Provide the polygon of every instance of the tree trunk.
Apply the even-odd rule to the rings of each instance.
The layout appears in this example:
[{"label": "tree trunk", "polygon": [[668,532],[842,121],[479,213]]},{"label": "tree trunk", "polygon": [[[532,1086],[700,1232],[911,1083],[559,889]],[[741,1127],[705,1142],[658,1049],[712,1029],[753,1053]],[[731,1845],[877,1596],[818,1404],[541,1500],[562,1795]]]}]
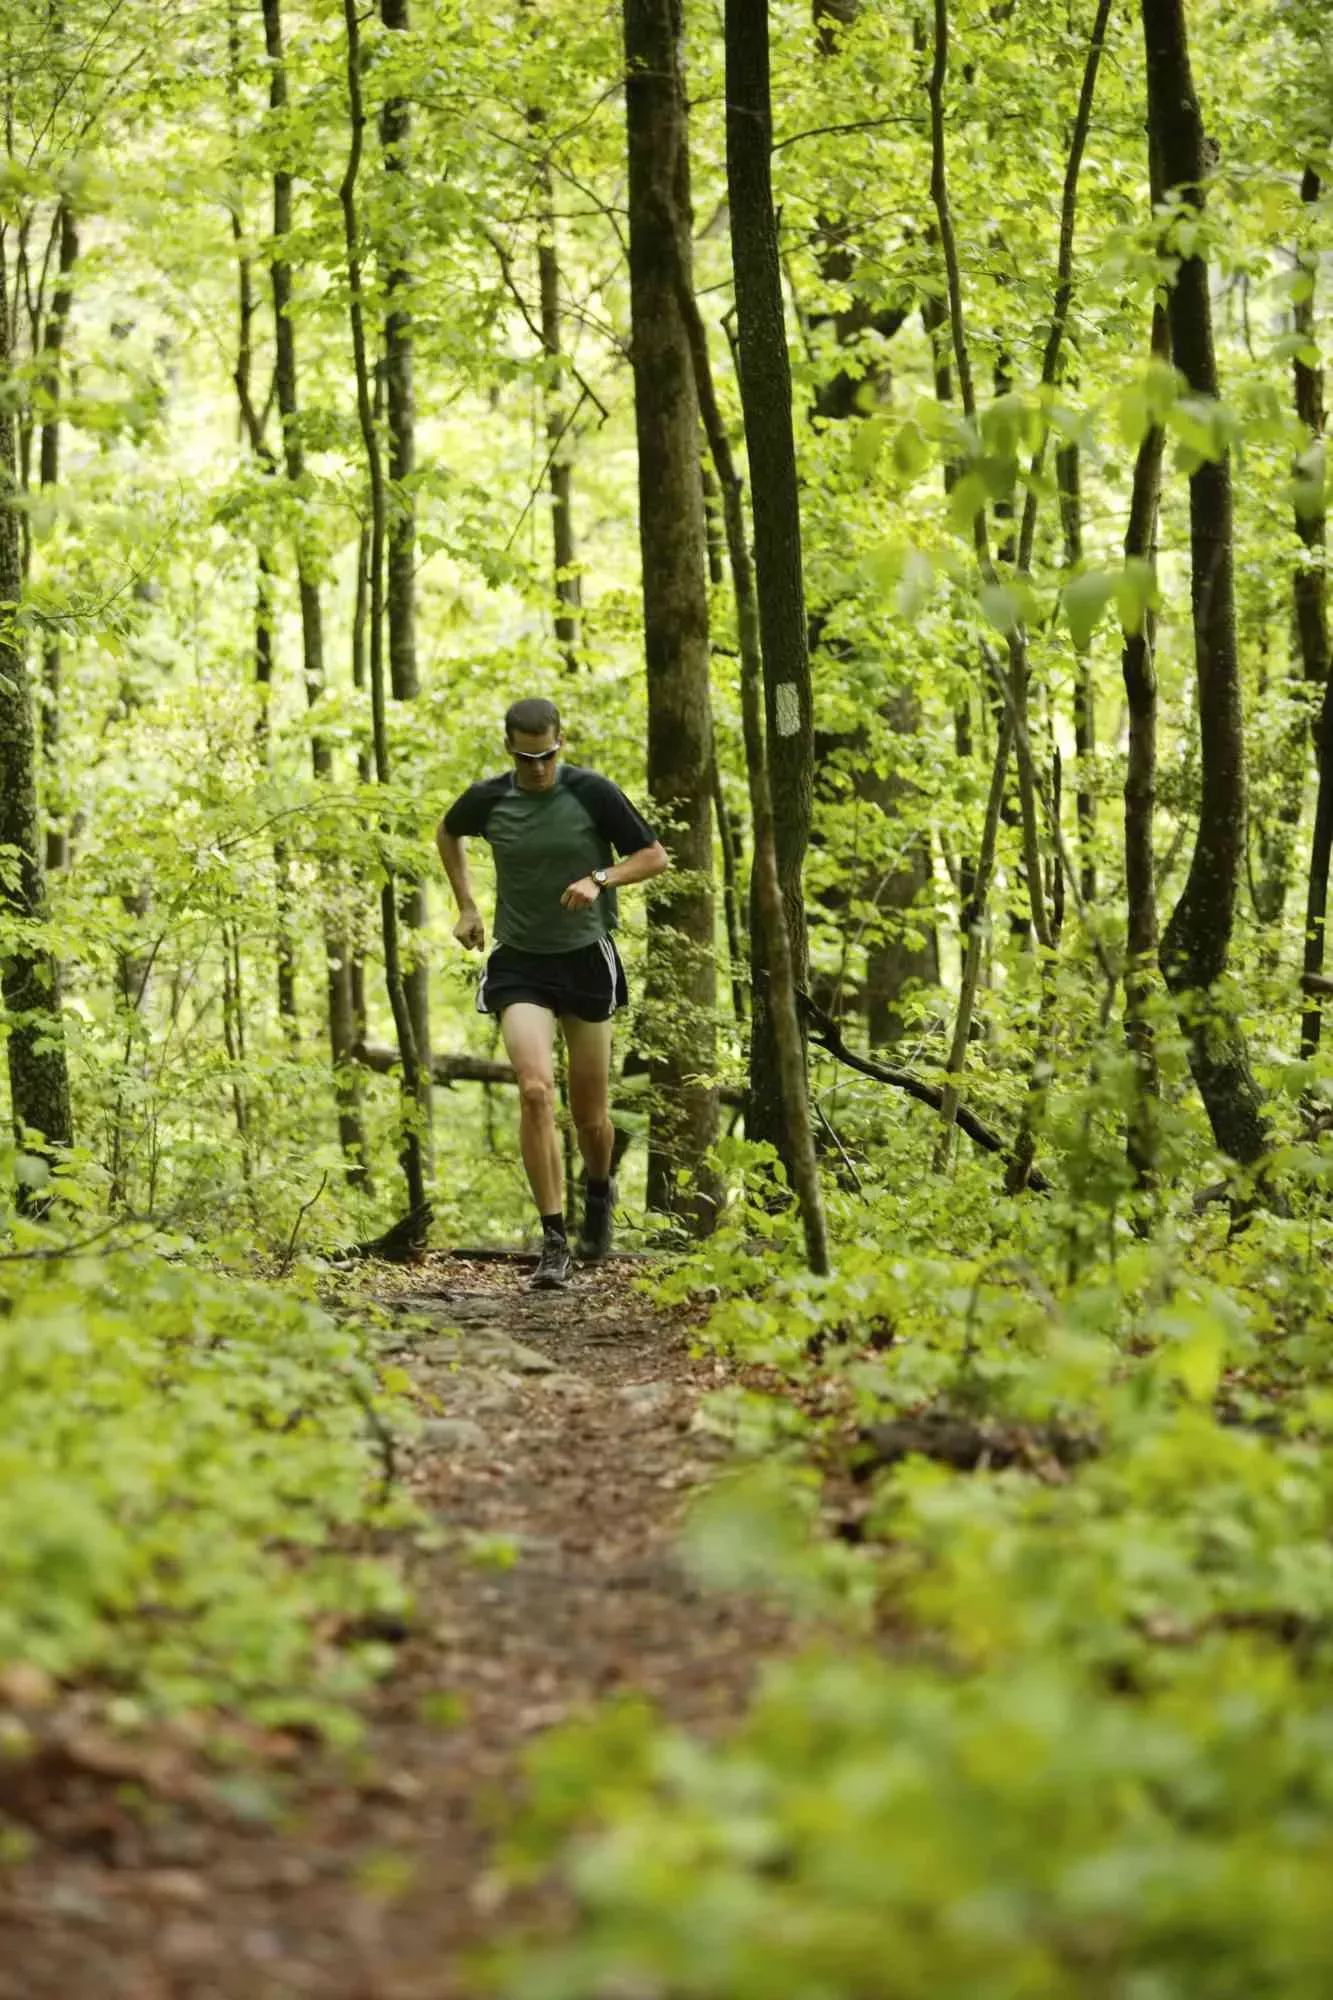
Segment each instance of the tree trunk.
[{"label": "tree trunk", "polygon": [[[281,423],[284,468],[293,488],[304,484],[305,460],[300,428],[291,272],[285,247],[292,225],[292,173],[282,163],[275,169],[273,185],[273,246],[270,265],[275,327],[275,394]],[[366,1158],[366,1144],[348,1026],[354,1017],[351,990],[351,957],[344,925],[326,908],[323,923],[329,1044],[341,1147],[354,1177]],[[297,529],[296,552],[301,619],[303,671],[307,702],[313,709],[324,689],[322,609],[317,565],[306,534]],[[275,116],[286,111],[288,96],[282,33],[281,0],[261,0],[270,73],[270,107]],[[328,782],[332,775],[332,752],[322,731],[311,732],[312,770],[317,781]],[[290,141],[280,133],[281,159]],[[326,900],[333,894],[326,872]]]},{"label": "tree trunk", "polygon": [[[582,600],[573,520],[570,430],[573,415],[567,404],[563,352],[560,268],[551,172],[548,157],[542,153],[536,161],[538,245],[539,325],[544,360],[543,400],[551,510],[556,639],[567,673],[578,671]],[[529,125],[537,133],[545,126],[545,110],[535,104],[526,111]]]},{"label": "tree trunk", "polygon": [[[411,132],[410,103],[397,95],[384,103],[380,124],[386,182],[386,298],[384,368],[388,432],[388,473],[391,494],[387,531],[387,600],[390,683],[395,701],[413,702],[420,692],[415,629],[415,497],[410,483],[415,470],[414,338],[411,306],[409,161]],[[405,878],[399,906],[403,940],[404,980],[421,1074],[428,1079],[430,1046],[429,966],[421,940],[427,920],[426,887],[421,877]],[[381,19],[386,30],[405,34],[409,28],[409,0],[381,0]],[[419,1106],[428,1161],[431,1144],[431,1101],[428,1083]]]},{"label": "tree trunk", "polygon": [[[1096,747],[1095,694],[1090,641],[1083,641],[1075,646],[1076,659],[1073,710],[1075,745],[1077,759],[1076,816],[1080,862],[1080,894],[1089,908],[1095,903],[1097,891],[1096,850],[1096,800],[1093,765]],[[1083,560],[1081,456],[1077,443],[1068,444],[1057,453],[1056,465],[1066,573],[1073,578],[1079,571]]]},{"label": "tree trunk", "polygon": [[[936,399],[946,409],[953,401],[952,373],[948,350],[948,307],[942,299],[927,297],[921,309],[922,325],[931,349],[933,383]],[[972,717],[972,695],[965,691],[954,709],[954,732],[955,754],[960,765],[971,764],[975,753]],[[973,899],[976,877],[976,860],[963,846],[958,854],[957,883],[963,953],[966,954],[965,929],[961,918]],[[943,482],[946,498],[953,492],[958,476],[957,464],[949,460],[944,467]],[[938,228],[932,225],[930,235],[938,239]]]},{"label": "tree trunk", "polygon": [[36,747],[32,695],[18,616],[22,591],[22,554],[16,505],[17,480],[8,288],[0,236],[0,851],[13,857],[0,874],[0,916],[19,927],[0,960],[0,993],[8,1023],[7,1056],[13,1126],[20,1145],[56,1150],[73,1143],[72,1113],[61,1014],[58,970],[53,954],[37,935],[46,918],[46,887],[36,802]]},{"label": "tree trunk", "polygon": [[[1293,607],[1302,668],[1307,684],[1323,687],[1323,697],[1316,735],[1318,783],[1307,893],[1303,971],[1318,975],[1323,969],[1330,849],[1333,843],[1333,675],[1330,671],[1326,565],[1326,520],[1321,479],[1314,477],[1301,478],[1302,502],[1296,513],[1296,528],[1306,551],[1293,576]],[[1323,441],[1325,417],[1322,367],[1299,354],[1293,359],[1296,409],[1316,454]],[[1309,296],[1296,299],[1296,327],[1307,342],[1314,343],[1317,258],[1311,250],[1300,258]],[[1313,999],[1302,1015],[1301,1057],[1309,1059],[1320,1045],[1321,1006]],[[1302,178],[1302,200],[1312,207],[1321,197],[1320,177],[1308,166]]]},{"label": "tree trunk", "polygon": [[[236,184],[229,203],[237,267],[237,349],[233,375],[242,432],[254,456],[268,476],[276,472],[276,462],[266,436],[267,412],[257,412],[252,394],[253,333],[256,305],[251,257],[246,243],[241,186]],[[274,665],[273,601],[274,567],[270,550],[262,545],[257,549],[254,635],[255,745],[259,765],[267,772],[271,761],[271,711]],[[275,910],[276,995],[279,1018],[288,1041],[293,1046],[300,1040],[296,987],[296,953],[291,924],[292,904],[289,855],[286,840],[279,833],[273,843]],[[239,150],[243,140],[240,110],[241,30],[239,0],[231,0],[228,21],[228,85],[233,145]]]},{"label": "tree trunk", "polygon": [[747,1020],[746,989],[746,967],[740,920],[737,843],[729,814],[717,759],[715,752],[711,777],[711,785],[722,868],[724,919],[727,939],[733,1011],[738,1028],[743,1031]]},{"label": "tree trunk", "polygon": [[[963,904],[960,917],[963,957],[958,998],[948,1056],[940,1112],[942,1128],[935,1145],[934,1164],[941,1171],[950,1158],[982,962],[984,924],[1005,797],[1009,758],[1013,745],[1012,717],[1006,707],[998,719],[996,746],[981,843],[972,868],[972,895]],[[944,96],[949,54],[948,0],[934,0],[934,43],[928,88],[931,142],[931,199],[946,283],[946,316],[962,411],[969,424],[976,421],[976,396],[963,309],[961,275],[950,199],[946,157]],[[981,508],[974,519],[973,538],[978,566],[984,580],[994,575],[985,510]],[[970,710],[954,719],[961,744],[963,720],[970,738]],[[941,355],[936,349],[936,389],[940,393]]]},{"label": "tree trunk", "polygon": [[[1192,600],[1201,739],[1201,791],[1196,841],[1185,885],[1161,939],[1161,968],[1187,1032],[1191,1067],[1219,1148],[1242,1165],[1257,1165],[1268,1145],[1268,1131],[1241,1026],[1219,985],[1226,971],[1244,843],[1245,765],[1235,614],[1230,454],[1225,453],[1203,464],[1190,477]],[[1183,0],[1141,0],[1147,64],[1150,141],[1158,154],[1165,198],[1178,193],[1187,210],[1203,211],[1208,164],[1203,125],[1190,67]],[[1199,255],[1180,256],[1166,307],[1174,361],[1195,396],[1215,401],[1218,395],[1207,265]]]},{"label": "tree trunk", "polygon": [[[1135,1088],[1127,1123],[1126,1156],[1139,1188],[1149,1189],[1155,1182],[1160,1084],[1151,1002],[1158,945],[1154,843],[1157,699],[1154,612],[1146,605],[1138,629],[1123,632],[1122,673],[1129,715],[1128,750],[1124,788],[1124,824],[1127,919],[1125,986],[1125,1028],[1135,1070]],[[1155,562],[1158,516],[1165,437],[1162,427],[1153,424],[1142,439],[1136,459],[1125,545],[1126,561]],[[1165,308],[1158,302],[1153,311],[1152,352],[1158,360],[1170,360],[1169,335]]]},{"label": "tree trunk", "polygon": [[762,711],[762,662],[758,600],[746,537],[742,489],[714,392],[706,336],[683,253],[675,266],[677,295],[686,326],[699,400],[722,494],[726,538],[732,565],[741,667],[742,716],[754,835],[755,904],[762,926],[763,960],[769,970],[769,1003],[778,1058],[783,1131],[790,1137],[791,1177],[802,1219],[809,1268],[821,1276],[830,1270],[829,1244],[810,1120],[805,1050],[784,903],[777,872],[775,826]]},{"label": "tree trunk", "polygon": [[[44,406],[39,449],[39,480],[43,489],[54,488],[59,481],[61,406],[63,394],[62,356],[73,299],[72,277],[79,253],[78,224],[68,197],[60,201],[58,221],[58,278],[44,332],[40,377]],[[42,747],[45,770],[46,870],[57,871],[69,866],[69,840],[59,756],[63,662],[59,627],[53,627],[44,639],[42,654]]]},{"label": "tree trunk", "polygon": [[[339,194],[344,223],[349,321],[352,342],[359,418],[367,468],[371,505],[369,545],[369,665],[376,781],[387,788],[391,778],[386,716],[383,640],[385,619],[384,559],[387,521],[386,483],[372,396],[371,375],[365,336],[359,226],[356,205],[356,190],[364,143],[365,114],[362,93],[358,0],[344,0],[347,81],[351,142]],[[423,1243],[428,1219],[425,1154],[420,1123],[421,1096],[429,1087],[429,1075],[420,1066],[400,952],[397,883],[385,852],[381,907],[386,980],[402,1063],[403,1089],[400,1158],[407,1186],[410,1220]],[[353,1015],[349,961],[344,1018],[348,1034],[352,1033]]]},{"label": "tree trunk", "polygon": [[[809,974],[802,877],[811,821],[813,778],[813,722],[790,375],[771,173],[772,126],[767,0],[727,0],[725,25],[727,186],[730,207],[739,368],[754,527],[754,555],[763,665],[767,746],[774,812],[776,858],[796,986],[804,990]],[[785,1131],[778,1082],[780,1063],[769,991],[772,970],[756,952],[750,1067],[749,1137],[774,1143],[791,1168],[793,1136]],[[751,885],[756,943],[762,938],[757,879]]]},{"label": "tree trunk", "polygon": [[[716,1138],[715,1029],[716,992],[711,783],[712,755],[705,536],[698,454],[699,412],[690,352],[674,279],[676,256],[689,258],[690,205],[687,110],[678,52],[683,27],[679,0],[624,0],[631,310],[647,675],[649,787],[678,877],[650,906],[649,981],[654,1101],[649,1149],[648,1200],[653,1209],[682,1213],[699,1234],[713,1227],[718,1185],[706,1158]],[[682,1170],[689,1177],[683,1194],[675,1183]]]},{"label": "tree trunk", "polygon": [[[932,926],[918,947],[906,942],[914,909],[932,879],[929,839],[902,838],[901,821],[916,788],[901,771],[885,779],[874,767],[870,728],[863,724],[837,741],[852,752],[851,787],[897,853],[896,864],[884,870],[882,853],[871,852],[849,875],[848,889],[820,898],[827,919],[847,932],[838,909],[851,896],[874,911],[861,993],[870,1047],[895,1043],[905,1028],[900,1002],[910,984],[935,985],[939,975],[937,942]],[[887,400],[892,376],[886,361],[860,357],[868,333],[886,341],[899,330],[907,314],[901,306],[873,308],[856,286],[856,255],[843,218],[822,211],[814,234],[815,255],[824,284],[850,293],[850,303],[832,312],[809,311],[806,323],[812,334],[827,326],[842,357],[836,369],[818,382],[812,406],[814,418],[825,422],[865,420],[871,403]],[[861,0],[813,0],[812,15],[821,62],[835,58],[844,32],[860,15]],[[914,738],[920,731],[919,704],[913,687],[901,685],[879,704],[880,720],[896,737]],[[818,614],[810,620],[809,651],[814,658],[825,620]],[[815,767],[822,775],[823,761],[816,739]]]}]

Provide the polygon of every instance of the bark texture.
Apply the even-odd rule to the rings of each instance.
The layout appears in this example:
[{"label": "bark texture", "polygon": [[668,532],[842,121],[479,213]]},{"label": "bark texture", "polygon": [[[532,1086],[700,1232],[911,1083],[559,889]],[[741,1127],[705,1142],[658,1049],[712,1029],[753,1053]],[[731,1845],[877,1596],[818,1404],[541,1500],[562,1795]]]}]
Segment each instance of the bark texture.
[{"label": "bark texture", "polygon": [[[1295,623],[1303,674],[1309,684],[1323,687],[1323,697],[1317,730],[1318,784],[1307,891],[1303,969],[1306,975],[1322,973],[1325,947],[1328,880],[1333,833],[1333,704],[1327,601],[1327,521],[1316,480],[1303,481],[1309,500],[1297,511],[1296,527],[1305,551],[1292,581]],[[1316,455],[1324,440],[1325,421],[1323,368],[1298,354],[1293,361],[1296,409]],[[1316,258],[1310,253],[1301,260],[1308,275],[1309,295],[1296,304],[1297,330],[1314,341]],[[1312,1057],[1320,1042],[1322,1008],[1313,1000],[1302,1013],[1301,1056]],[[1302,179],[1302,199],[1313,208],[1321,193],[1319,176],[1308,167]]]},{"label": "bark texture", "polygon": [[0,957],[0,992],[7,1024],[7,1057],[13,1127],[19,1142],[55,1149],[72,1144],[73,1126],[56,962],[40,932],[46,916],[46,886],[36,801],[36,745],[32,692],[17,616],[22,592],[22,556],[18,514],[14,504],[17,487],[7,283],[0,249],[0,858],[0,916],[16,927]]},{"label": "bark texture", "polygon": [[[1160,1084],[1155,1038],[1150,1008],[1158,946],[1155,860],[1153,835],[1156,792],[1157,687],[1154,658],[1156,618],[1147,607],[1137,629],[1123,632],[1122,672],[1129,718],[1124,800],[1124,824],[1127,913],[1125,989],[1125,1029],[1135,1068],[1135,1090],[1127,1124],[1126,1155],[1139,1187],[1152,1186],[1156,1170]],[[1153,424],[1142,439],[1136,458],[1125,544],[1126,561],[1154,562],[1165,438],[1163,428]],[[1165,309],[1159,302],[1153,309],[1152,351],[1157,360],[1169,360],[1169,337]]]},{"label": "bark texture", "polygon": [[[1200,724],[1201,772],[1198,831],[1185,884],[1162,937],[1160,964],[1188,1035],[1191,1068],[1219,1148],[1242,1165],[1256,1165],[1267,1148],[1268,1131],[1240,1023],[1219,987],[1227,968],[1239,874],[1244,859],[1245,761],[1235,614],[1232,485],[1228,453],[1198,466],[1190,480],[1191,591]],[[1183,0],[1141,0],[1147,65],[1150,140],[1158,158],[1164,196],[1179,195],[1187,208],[1203,210],[1208,164],[1204,128],[1191,72]],[[1195,396],[1215,400],[1219,394],[1206,263],[1199,255],[1181,256],[1168,294],[1167,313],[1174,361]]]},{"label": "bark texture", "polygon": [[[910,985],[939,982],[938,947],[933,926],[926,929],[919,945],[908,942],[917,905],[931,884],[932,864],[929,837],[902,834],[903,810],[917,790],[902,770],[883,778],[874,767],[869,729],[864,726],[837,739],[818,731],[815,740],[816,795],[823,797],[824,744],[851,752],[851,784],[873,827],[872,850],[851,880],[851,896],[871,911],[864,983],[860,993],[871,1048],[896,1043],[905,1028],[900,1002]],[[813,417],[827,421],[863,419],[868,402],[887,399],[892,371],[874,343],[890,340],[906,318],[905,308],[875,306],[857,283],[857,259],[845,218],[823,212],[818,220],[814,245],[821,276],[827,285],[850,293],[849,303],[834,312],[806,314],[809,331],[829,330],[840,364],[819,382],[813,403]],[[845,30],[856,21],[862,0],[812,0],[816,47],[823,62],[835,58]],[[911,739],[920,733],[920,709],[913,687],[902,685],[878,703],[881,722],[895,737]],[[850,928],[838,914],[849,893],[844,888],[820,898],[825,915],[848,936]],[[823,618],[810,620],[811,661],[818,654]],[[840,975],[830,998],[836,1008],[847,992]]]},{"label": "bark texture", "polygon": [[[573,486],[570,430],[574,416],[567,402],[563,351],[561,279],[552,178],[548,158],[542,153],[537,159],[539,326],[545,366],[543,389],[551,513],[554,593],[556,606],[554,629],[566,672],[578,670],[582,602],[573,514]],[[539,132],[545,121],[544,110],[533,105],[528,111],[529,124]]]},{"label": "bark texture", "polygon": [[[59,205],[57,280],[44,332],[40,376],[44,405],[39,451],[39,480],[44,490],[58,485],[60,473],[61,404],[64,382],[62,359],[73,301],[73,276],[79,254],[78,220],[67,196]],[[63,650],[58,627],[52,627],[42,647],[42,749],[45,768],[46,866],[49,872],[63,869],[69,864],[69,832],[65,814],[59,754],[62,713]]]},{"label": "bark texture", "polygon": [[649,983],[654,1101],[648,1169],[649,1206],[683,1215],[700,1234],[711,1228],[716,1214],[716,1183],[705,1159],[717,1133],[714,920],[711,775],[713,759],[709,674],[705,527],[698,452],[699,411],[689,344],[674,277],[678,262],[689,269],[690,211],[687,111],[679,55],[682,21],[679,0],[624,0],[631,304],[648,704],[648,781],[676,878],[650,904]]},{"label": "bark texture", "polygon": [[[771,174],[772,123],[767,0],[726,0],[726,151],[741,391],[754,525],[754,556],[763,665],[767,750],[772,789],[776,858],[796,985],[807,984],[808,954],[802,876],[810,830],[813,780],[813,721],[790,374]],[[756,955],[747,1128],[753,1138],[774,1142],[791,1166],[790,1136],[784,1131],[775,1027],[768,995],[769,968]],[[756,908],[753,926],[757,942],[764,930]]]},{"label": "bark texture", "polygon": [[[356,0],[345,0],[346,67],[351,135],[348,157],[340,188],[348,288],[348,311],[356,383],[358,415],[366,461],[371,504],[369,543],[369,665],[376,779],[385,787],[392,777],[386,719],[385,626],[385,549],[388,511],[385,473],[373,403],[363,304],[362,253],[357,206],[357,185],[364,147],[365,114],[361,83],[360,31]],[[386,856],[381,894],[381,914],[386,980],[402,1064],[404,1105],[400,1133],[400,1158],[407,1186],[410,1225],[423,1243],[429,1218],[426,1188],[426,1159],[419,1107],[430,1080],[419,1060],[400,949],[397,881]],[[356,1029],[349,958],[346,978],[340,983],[340,1028],[347,1033],[349,1056]]]},{"label": "bark texture", "polygon": [[[420,692],[416,639],[416,521],[412,477],[416,469],[415,348],[411,302],[411,234],[409,170],[412,110],[406,97],[390,96],[382,108],[380,127],[386,183],[386,296],[384,366],[387,424],[389,497],[386,557],[386,594],[390,688],[396,702],[413,702]],[[427,921],[426,888],[421,878],[405,879],[399,902],[404,952],[404,980],[422,1074],[429,1075],[430,1030],[429,967],[419,940]],[[381,19],[386,30],[404,34],[410,29],[409,0],[381,0]],[[430,1092],[425,1090],[420,1108],[427,1147],[430,1141]]]},{"label": "bark texture", "polygon": [[[270,110],[274,120],[278,159],[273,178],[273,232],[270,273],[273,300],[275,353],[274,388],[282,434],[282,457],[287,478],[298,492],[304,488],[306,472],[300,417],[291,270],[285,247],[292,228],[292,172],[286,163],[288,141],[284,128],[288,91],[283,42],[281,0],[261,0],[270,80]],[[351,958],[345,926],[328,910],[323,917],[327,1022],[341,1147],[355,1174],[367,1157],[357,1084],[351,1053],[354,1012],[351,989]],[[323,691],[325,675],[321,593],[317,563],[306,538],[298,529],[296,551],[302,639],[303,676],[308,706],[315,707]],[[332,751],[326,738],[316,726],[311,733],[312,770],[316,779],[325,783],[332,777]]]},{"label": "bark texture", "polygon": [[747,543],[742,487],[714,391],[706,333],[683,259],[676,268],[677,294],[686,326],[700,407],[722,495],[726,540],[731,560],[741,667],[742,719],[754,838],[755,902],[762,924],[762,950],[769,973],[769,1003],[778,1058],[783,1127],[790,1141],[792,1181],[802,1219],[809,1269],[820,1275],[830,1271],[830,1250],[810,1118],[805,1045],[784,904],[777,872],[774,816],[763,719],[761,638],[755,578]]},{"label": "bark texture", "polygon": [[[1095,688],[1090,641],[1075,645],[1076,658],[1073,715],[1077,759],[1076,816],[1080,861],[1080,894],[1089,907],[1095,902],[1097,891],[1096,850],[1096,799],[1093,781],[1093,763],[1096,747]],[[1071,578],[1079,573],[1083,559],[1081,456],[1078,445],[1072,442],[1057,454],[1057,477],[1066,569]]]}]

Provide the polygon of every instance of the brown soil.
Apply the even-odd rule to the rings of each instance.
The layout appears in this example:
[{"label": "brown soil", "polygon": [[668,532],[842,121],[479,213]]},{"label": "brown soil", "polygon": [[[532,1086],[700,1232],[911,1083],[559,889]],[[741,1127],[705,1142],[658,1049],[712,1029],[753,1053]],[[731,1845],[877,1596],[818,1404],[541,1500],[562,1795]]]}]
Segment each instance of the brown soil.
[{"label": "brown soil", "polygon": [[[467,1958],[530,1906],[507,1890],[496,1866],[495,1833],[518,1798],[520,1756],[537,1732],[619,1690],[643,1690],[675,1721],[712,1729],[739,1711],[760,1660],[783,1643],[781,1620],[770,1609],[698,1594],[674,1558],[674,1529],[684,1499],[715,1472],[723,1449],[692,1420],[716,1369],[689,1357],[687,1331],[636,1297],[623,1266],[560,1295],[528,1295],[518,1270],[432,1259],[409,1274],[376,1278],[376,1295],[435,1322],[397,1356],[442,1408],[398,1470],[444,1531],[440,1550],[410,1557],[418,1609],[398,1649],[396,1670],[369,1705],[366,1740],[353,1761],[289,1741],[260,1741],[228,1786],[178,1744],[130,1754],[88,1730],[5,1782],[5,1807],[35,1831],[32,1855],[0,1874],[0,2000],[461,2000],[476,1989]],[[478,1561],[477,1538],[499,1538],[511,1561]],[[453,1724],[440,1720],[440,1696],[462,1705]]]}]

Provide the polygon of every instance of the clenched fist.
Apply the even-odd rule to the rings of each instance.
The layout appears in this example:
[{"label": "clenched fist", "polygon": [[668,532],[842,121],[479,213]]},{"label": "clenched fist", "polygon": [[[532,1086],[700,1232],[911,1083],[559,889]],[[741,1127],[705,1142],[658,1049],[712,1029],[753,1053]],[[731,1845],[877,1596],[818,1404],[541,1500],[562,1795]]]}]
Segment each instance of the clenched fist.
[{"label": "clenched fist", "polygon": [[599,899],[601,892],[599,886],[589,875],[570,884],[561,896],[561,904],[568,910],[581,910],[589,908]]},{"label": "clenched fist", "polygon": [[454,938],[466,949],[480,951],[485,947],[485,929],[484,922],[479,911],[474,905],[462,911],[453,931]]}]

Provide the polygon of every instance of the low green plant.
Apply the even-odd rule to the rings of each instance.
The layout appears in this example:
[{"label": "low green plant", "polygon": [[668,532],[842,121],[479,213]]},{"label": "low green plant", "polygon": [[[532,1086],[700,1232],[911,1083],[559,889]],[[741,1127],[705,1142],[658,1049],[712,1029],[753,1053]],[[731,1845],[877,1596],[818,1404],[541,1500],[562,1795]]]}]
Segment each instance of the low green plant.
[{"label": "low green plant", "polygon": [[[1071,1235],[1066,1198],[1019,1205],[983,1195],[985,1170],[964,1161],[952,1184],[907,1181],[837,1201],[838,1266],[831,1280],[751,1266],[746,1215],[670,1281],[712,1301],[702,1341],[740,1365],[743,1378],[707,1402],[703,1420],[732,1438],[744,1468],[715,1484],[688,1524],[683,1553],[704,1583],[780,1595],[811,1625],[808,1651],[766,1669],[742,1724],[720,1744],[691,1739],[639,1707],[619,1707],[539,1746],[514,1866],[560,1869],[579,1914],[563,1942],[511,1946],[492,1973],[513,2000],[1129,2000],[1318,2000],[1333,1984],[1325,1883],[1333,1855],[1333,1478],[1327,1459],[1333,1338],[1315,1219],[1259,1217],[1232,1235],[1224,1208],[1174,1208],[1146,1241],[1112,1211]],[[933,1453],[944,1432],[967,1449]]]},{"label": "low green plant", "polygon": [[405,1500],[385,1490],[384,1441],[405,1405],[378,1371],[368,1337],[298,1294],[176,1259],[165,1242],[71,1250],[53,1227],[15,1222],[0,1268],[0,1666],[25,1665],[55,1679],[100,1685],[142,1711],[236,1708],[262,1723],[347,1731],[351,1701],[388,1663],[386,1646],[363,1635],[407,1608],[406,1586],[393,1563],[374,1554],[373,1530],[411,1519]]}]

